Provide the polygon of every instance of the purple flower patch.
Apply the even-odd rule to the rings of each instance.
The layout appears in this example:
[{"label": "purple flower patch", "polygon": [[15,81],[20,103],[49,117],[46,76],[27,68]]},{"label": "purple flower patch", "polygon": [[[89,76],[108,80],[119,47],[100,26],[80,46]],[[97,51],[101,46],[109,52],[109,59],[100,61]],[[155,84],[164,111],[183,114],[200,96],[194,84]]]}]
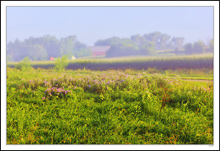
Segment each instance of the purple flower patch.
[{"label": "purple flower patch", "polygon": [[65,91],[63,86],[63,88],[51,87],[53,88],[49,88],[46,90],[45,91],[46,96],[41,99],[44,100],[45,100],[45,98],[51,99],[53,96],[61,98],[66,96],[67,93],[70,93],[70,91],[66,90]]}]

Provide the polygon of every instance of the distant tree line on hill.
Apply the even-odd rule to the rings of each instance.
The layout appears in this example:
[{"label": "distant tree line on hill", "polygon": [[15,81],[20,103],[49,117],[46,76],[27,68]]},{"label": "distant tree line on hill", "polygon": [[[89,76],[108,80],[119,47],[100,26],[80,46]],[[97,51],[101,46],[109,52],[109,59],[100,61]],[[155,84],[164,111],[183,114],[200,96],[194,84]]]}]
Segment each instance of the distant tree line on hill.
[{"label": "distant tree line on hill", "polygon": [[199,40],[196,42],[192,44],[193,43],[188,43],[184,45],[184,50],[185,54],[190,54],[205,53],[209,52],[213,53],[214,51],[214,40],[212,40],[214,39],[210,40],[207,46],[205,45],[203,41]]},{"label": "distant tree line on hill", "polygon": [[86,45],[82,43],[77,40],[76,36],[70,36],[63,38],[59,40],[54,36],[47,35],[42,37],[37,38],[31,37],[30,38],[23,41],[16,40],[13,42],[9,42],[7,45],[7,61],[19,61],[25,58],[25,57],[29,57],[32,60],[49,60],[51,56],[52,57],[54,58],[66,55],[70,58],[73,56],[77,58],[79,57],[90,56],[91,52],[90,51],[86,49]]},{"label": "distant tree line on hill", "polygon": [[[153,33],[145,34],[142,36],[138,34],[137,35],[133,35],[129,38],[125,38],[113,37],[95,42],[94,46],[110,46],[110,49],[106,53],[106,57],[113,57],[143,55],[157,55],[159,50],[171,50],[170,52],[178,54],[193,54],[200,53],[213,52],[214,50],[213,39],[209,41],[209,43],[207,46],[200,40],[194,43],[188,43],[184,45],[184,37],[171,37],[170,35],[157,32],[151,32]],[[82,43],[77,40],[76,36],[69,36],[64,38],[58,39],[54,36],[47,35],[45,36],[36,38],[32,37],[23,41],[16,40],[7,44],[7,61],[20,61],[26,57],[28,57],[32,60],[48,60],[52,57],[55,58],[60,57],[64,55],[68,56],[69,60],[73,56],[77,58],[82,57],[89,56],[93,55],[90,49],[87,49],[86,45]]]},{"label": "distant tree line on hill", "polygon": [[158,54],[156,50],[178,50],[183,48],[184,38],[182,37],[171,37],[170,35],[161,33],[159,32],[151,32],[153,33],[145,34],[142,36],[138,34],[137,35],[133,35],[129,38],[122,38],[114,37],[103,40],[98,40],[95,44],[95,46],[111,46],[111,48],[107,51],[106,56],[107,57],[123,56],[134,55],[154,55]]}]

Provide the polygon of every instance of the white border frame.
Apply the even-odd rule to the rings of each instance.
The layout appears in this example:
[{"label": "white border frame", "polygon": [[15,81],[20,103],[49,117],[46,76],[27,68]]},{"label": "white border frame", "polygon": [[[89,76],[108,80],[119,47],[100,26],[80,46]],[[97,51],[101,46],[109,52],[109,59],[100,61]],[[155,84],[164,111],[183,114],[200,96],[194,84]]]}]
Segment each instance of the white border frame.
[{"label": "white border frame", "polygon": [[[6,150],[30,150],[34,149],[39,150],[73,150],[103,150],[107,149],[114,150],[149,150],[161,150],[159,149],[168,150],[176,150],[180,149],[191,150],[219,150],[219,1],[158,1],[97,1],[1,1],[1,45],[1,79],[1,93],[2,91],[1,102],[1,149]],[[6,6],[214,6],[214,47],[215,48],[214,55],[214,108],[214,145],[6,145],[6,83],[6,23]]]}]

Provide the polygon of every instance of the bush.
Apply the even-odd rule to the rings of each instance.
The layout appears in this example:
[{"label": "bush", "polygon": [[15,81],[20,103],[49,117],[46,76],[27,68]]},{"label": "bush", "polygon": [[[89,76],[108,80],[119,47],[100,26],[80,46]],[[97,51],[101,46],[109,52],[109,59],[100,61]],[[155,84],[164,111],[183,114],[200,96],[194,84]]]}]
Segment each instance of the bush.
[{"label": "bush", "polygon": [[16,63],[15,68],[20,69],[23,71],[26,71],[31,69],[32,68],[30,59],[28,58],[30,57],[25,57],[24,59],[17,64]]},{"label": "bush", "polygon": [[65,55],[64,56],[63,55],[61,59],[59,56],[56,60],[55,58],[55,65],[54,69],[58,72],[64,71],[66,66],[69,64],[69,60],[67,56]]}]

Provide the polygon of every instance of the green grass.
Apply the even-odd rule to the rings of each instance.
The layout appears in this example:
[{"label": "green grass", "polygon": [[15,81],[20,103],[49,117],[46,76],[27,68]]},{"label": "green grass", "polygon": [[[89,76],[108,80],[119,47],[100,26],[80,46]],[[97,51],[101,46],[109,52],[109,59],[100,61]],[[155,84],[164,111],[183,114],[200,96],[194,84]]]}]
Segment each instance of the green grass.
[{"label": "green grass", "polygon": [[213,80],[213,77],[181,77],[181,79],[185,79],[194,80]]},{"label": "green grass", "polygon": [[[35,69],[25,72],[15,69],[7,68],[7,144],[213,144],[213,82],[209,82],[187,81],[181,80],[181,73],[178,77],[177,71],[157,71],[156,69],[142,70],[137,71],[129,69],[124,71],[120,70],[97,71],[85,70],[67,70],[66,72],[58,74],[52,70],[40,69]],[[176,78],[168,76],[171,72],[176,75]],[[57,90],[52,91],[52,87],[60,88],[61,92]],[[199,72],[198,70],[192,71],[190,76]],[[200,74],[204,76],[208,73],[202,70]],[[179,69],[179,74],[183,71]],[[208,75],[213,75],[210,71]]]}]

